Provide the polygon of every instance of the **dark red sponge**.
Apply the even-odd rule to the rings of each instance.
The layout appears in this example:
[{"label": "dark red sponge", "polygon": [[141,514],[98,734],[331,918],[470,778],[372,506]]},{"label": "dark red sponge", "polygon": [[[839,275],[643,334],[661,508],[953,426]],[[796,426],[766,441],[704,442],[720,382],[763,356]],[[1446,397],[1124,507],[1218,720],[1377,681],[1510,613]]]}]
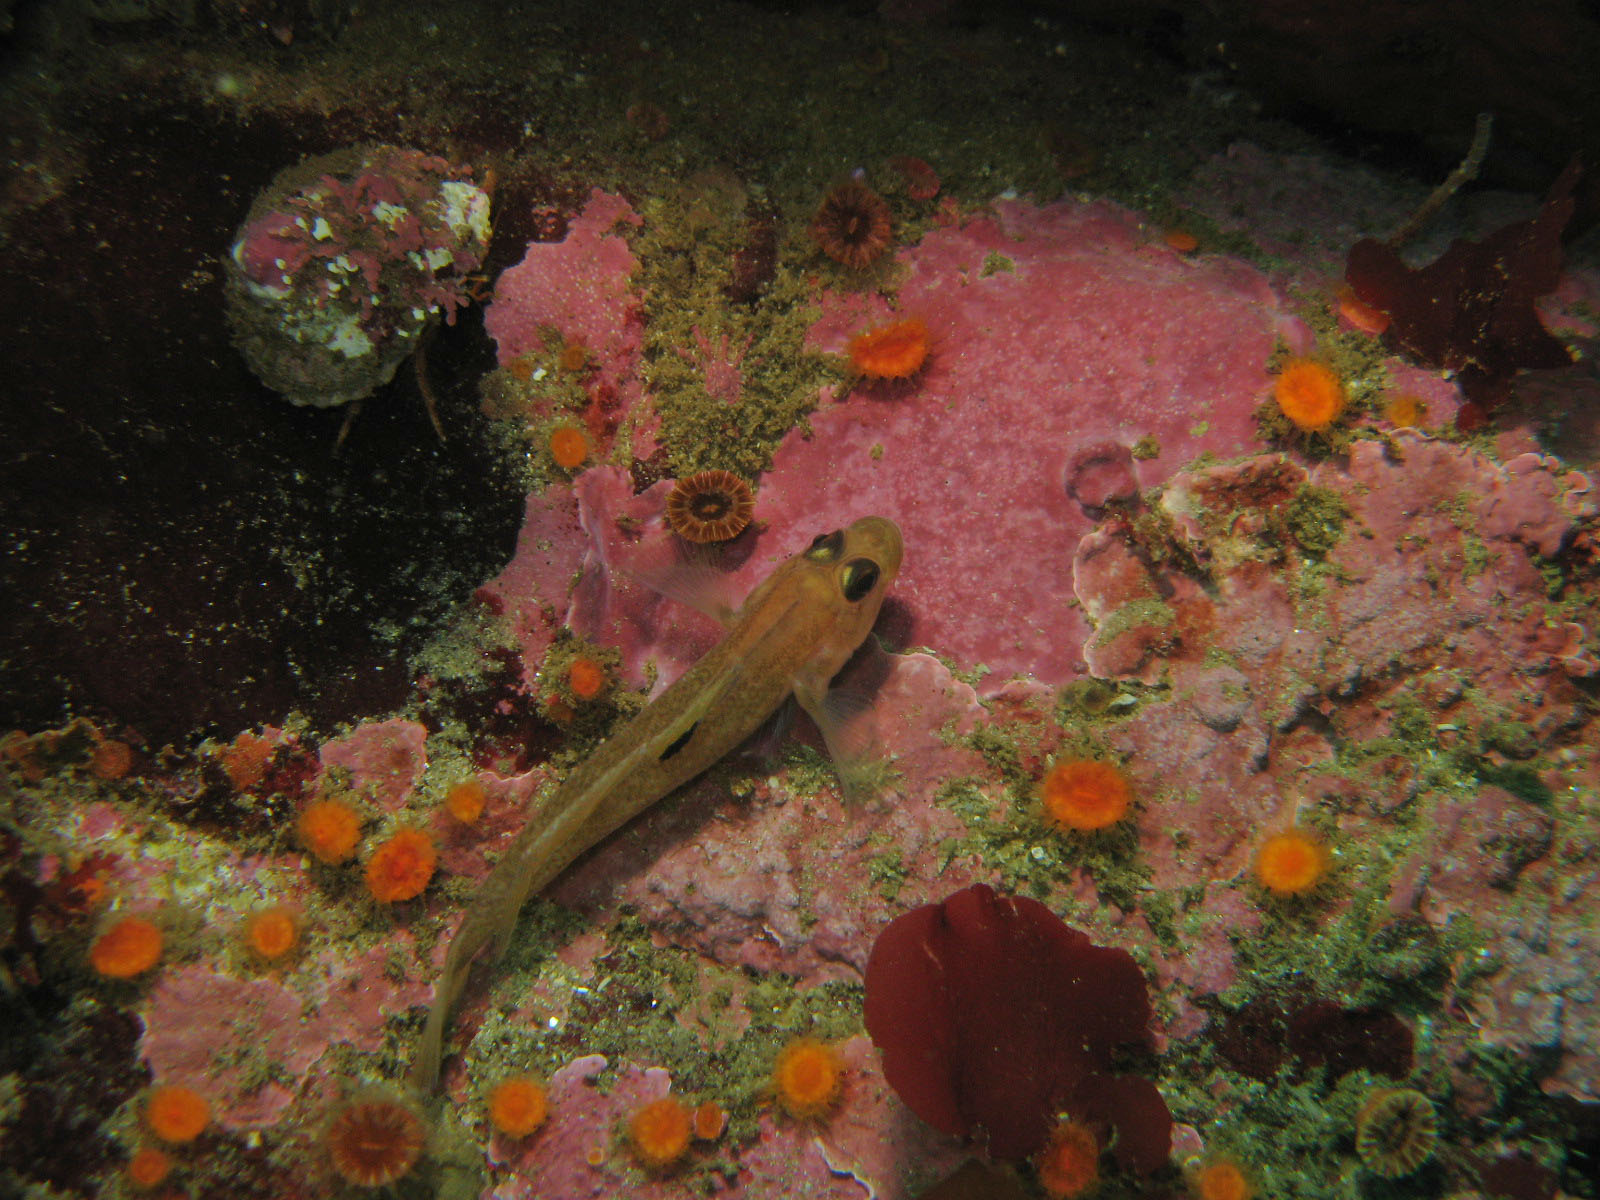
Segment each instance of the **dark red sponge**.
[{"label": "dark red sponge", "polygon": [[986,1135],[989,1153],[1005,1160],[1025,1158],[1042,1147],[1059,1111],[1107,1128],[1118,1163],[1140,1172],[1153,1171],[1167,1160],[1172,1122],[1158,1090],[1146,1078],[1111,1075],[1112,1062],[1125,1050],[1149,1048],[1151,1009],[1143,973],[1126,951],[1096,946],[1034,899],[1004,895],[981,883],[896,918],[878,936],[867,965],[865,1014],[868,1031],[882,1054],[886,1078],[906,1104],[933,1127],[957,1137]]}]

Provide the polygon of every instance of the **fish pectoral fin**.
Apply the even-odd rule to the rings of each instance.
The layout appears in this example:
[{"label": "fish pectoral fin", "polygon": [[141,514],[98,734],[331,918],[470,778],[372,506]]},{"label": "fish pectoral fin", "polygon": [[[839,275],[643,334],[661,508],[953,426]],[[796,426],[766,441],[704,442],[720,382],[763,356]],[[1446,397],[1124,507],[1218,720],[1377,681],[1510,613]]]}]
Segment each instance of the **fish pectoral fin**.
[{"label": "fish pectoral fin", "polygon": [[779,757],[784,741],[791,731],[796,719],[798,706],[792,699],[786,699],[775,711],[747,740],[739,753],[759,762],[764,762]]},{"label": "fish pectoral fin", "polygon": [[675,544],[670,552],[663,551],[648,557],[642,553],[616,565],[617,570],[653,591],[714,619],[726,628],[731,628],[743,598],[732,575],[716,561],[712,551],[674,539]]},{"label": "fish pectoral fin", "polygon": [[839,778],[846,803],[862,804],[892,788],[899,775],[880,746],[872,714],[873,702],[866,693],[846,687],[819,689],[797,681],[794,698],[819,728]]}]

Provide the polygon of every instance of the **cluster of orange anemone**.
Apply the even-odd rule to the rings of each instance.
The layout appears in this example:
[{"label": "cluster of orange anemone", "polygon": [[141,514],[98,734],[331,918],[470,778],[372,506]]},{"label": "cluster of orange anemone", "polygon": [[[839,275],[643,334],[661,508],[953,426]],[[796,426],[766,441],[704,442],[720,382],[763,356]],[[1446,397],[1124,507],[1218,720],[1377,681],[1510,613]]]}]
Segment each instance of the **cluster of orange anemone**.
[{"label": "cluster of orange anemone", "polygon": [[[417,828],[401,828],[375,847],[367,862],[365,877],[370,894],[381,903],[393,903],[415,898],[426,889],[437,867],[437,853],[432,837]],[[301,845],[321,863],[338,866],[354,856],[361,838],[361,816],[350,802],[337,798],[323,798],[305,806],[296,821],[296,832]]]},{"label": "cluster of orange anemone", "polygon": [[[429,1134],[423,1115],[412,1102],[385,1089],[367,1089],[336,1106],[321,1129],[320,1142],[330,1167],[346,1182],[359,1188],[383,1188],[409,1176],[424,1153]],[[161,1187],[176,1166],[174,1152],[198,1139],[211,1122],[211,1101],[194,1087],[164,1083],[149,1090],[142,1107],[142,1124],[151,1141],[137,1148],[123,1170],[128,1184],[141,1191]],[[638,1164],[653,1172],[667,1172],[681,1161],[694,1141],[716,1141],[727,1127],[728,1113],[713,1100],[691,1106],[670,1094],[640,1106],[626,1123],[626,1142]],[[775,1060],[768,1090],[775,1104],[795,1120],[826,1118],[840,1099],[847,1069],[834,1046],[812,1036],[789,1041]],[[372,897],[384,903],[411,898],[427,887],[437,863],[433,840],[417,829],[400,829],[372,849],[364,874]],[[127,914],[105,926],[88,951],[91,966],[107,979],[134,980],[160,963],[166,941],[160,914]],[[356,857],[362,838],[362,816],[349,800],[327,795],[306,805],[295,822],[295,835],[307,853],[325,865],[340,866]],[[500,1080],[485,1095],[486,1118],[497,1134],[516,1139],[531,1137],[549,1121],[551,1106],[545,1086],[533,1076],[519,1075]],[[275,904],[256,909],[242,923],[242,945],[259,961],[276,964],[301,944],[301,914],[290,904]],[[447,790],[443,805],[455,820],[470,825],[479,819],[488,798],[481,780],[466,777]],[[581,657],[573,662],[567,679],[575,695],[596,695],[604,684],[604,668]]]},{"label": "cluster of orange anemone", "polygon": [[[382,1186],[407,1174],[422,1152],[426,1132],[420,1116],[409,1106],[380,1092],[361,1096],[337,1110],[324,1132],[324,1141],[332,1166],[348,1181],[362,1187]],[[211,1123],[211,1101],[193,1086],[163,1083],[150,1089],[142,1103],[142,1126],[152,1141],[137,1148],[123,1168],[128,1184],[140,1191],[159,1188],[178,1165],[173,1151],[194,1142]],[[93,971],[109,981],[135,981],[155,969],[167,951],[169,921],[160,910],[113,914],[90,942],[86,960]],[[399,829],[375,846],[368,859],[364,875],[370,895],[384,904],[414,898],[426,888],[436,870],[437,854],[432,838],[418,829]],[[323,864],[340,865],[354,858],[361,840],[361,815],[344,798],[324,797],[307,804],[296,819],[295,834],[306,851]],[[303,942],[303,914],[287,902],[260,906],[244,918],[239,927],[240,947],[259,963],[275,966],[289,959]],[[532,1081],[508,1080],[493,1095],[496,1126],[523,1136],[543,1121],[543,1092]],[[487,800],[482,783],[469,777],[448,791],[444,806],[458,821],[475,822]]]},{"label": "cluster of orange anemone", "polygon": [[[1050,765],[1039,785],[1038,794],[1048,824],[1065,831],[1092,833],[1108,829],[1127,818],[1133,807],[1133,789],[1125,774],[1112,763],[1091,759],[1063,758]],[[1312,830],[1294,826],[1268,834],[1257,846],[1252,865],[1254,879],[1266,892],[1279,897],[1300,897],[1312,892],[1325,880],[1333,861],[1325,841]]]},{"label": "cluster of orange anemone", "polygon": [[[1273,378],[1272,395],[1278,412],[1300,432],[1309,435],[1327,434],[1349,410],[1350,400],[1347,385],[1333,367],[1319,357],[1301,356],[1287,359]],[[1346,289],[1342,289],[1337,298],[1338,312],[1344,325],[1374,336],[1383,335],[1389,321],[1388,315],[1358,300]],[[1421,428],[1427,420],[1428,404],[1422,397],[1410,392],[1392,392],[1382,402],[1381,416],[1396,428]]]},{"label": "cluster of orange anemone", "polygon": [[[1100,1182],[1100,1159],[1107,1148],[1099,1131],[1091,1124],[1068,1117],[1059,1121],[1051,1131],[1044,1146],[1033,1159],[1035,1174],[1041,1188],[1051,1200],[1072,1200],[1095,1192]],[[1234,1160],[1228,1157],[1214,1156],[1186,1171],[1188,1190],[1195,1200],[1251,1200],[1254,1190],[1244,1172]]]},{"label": "cluster of orange anemone", "polygon": [[[159,963],[166,949],[166,935],[160,913],[142,912],[112,917],[101,929],[91,943],[88,953],[89,966],[103,978],[121,981],[134,980],[146,974]],[[264,964],[285,961],[299,946],[302,923],[299,911],[290,904],[273,904],[256,910],[245,918],[240,929],[240,940],[245,950]]]},{"label": "cluster of orange anemone", "polygon": [[[411,1172],[426,1146],[427,1130],[417,1109],[408,1101],[385,1091],[366,1091],[341,1104],[327,1124],[321,1137],[328,1159],[341,1177],[358,1187],[375,1188],[395,1183]],[[624,1126],[626,1146],[638,1164],[652,1173],[667,1173],[682,1161],[694,1141],[715,1142],[727,1128],[728,1114],[715,1100],[692,1105],[670,1093],[644,1103],[631,1112]],[[789,1042],[775,1062],[771,1084],[774,1099],[791,1117],[816,1120],[829,1113],[841,1096],[845,1067],[836,1049],[819,1039],[804,1037]],[[519,1073],[496,1082],[485,1094],[484,1109],[489,1125],[501,1137],[518,1140],[532,1137],[551,1121],[552,1106],[547,1087],[534,1076]],[[607,1151],[602,1144],[590,1150],[590,1162],[599,1166]]]},{"label": "cluster of orange anemone", "polygon": [[176,1165],[175,1152],[198,1139],[210,1124],[211,1108],[209,1100],[196,1089],[184,1085],[166,1084],[150,1088],[143,1099],[141,1119],[142,1130],[159,1144],[144,1143],[129,1158],[124,1170],[128,1182],[140,1190],[153,1189],[167,1180]]}]

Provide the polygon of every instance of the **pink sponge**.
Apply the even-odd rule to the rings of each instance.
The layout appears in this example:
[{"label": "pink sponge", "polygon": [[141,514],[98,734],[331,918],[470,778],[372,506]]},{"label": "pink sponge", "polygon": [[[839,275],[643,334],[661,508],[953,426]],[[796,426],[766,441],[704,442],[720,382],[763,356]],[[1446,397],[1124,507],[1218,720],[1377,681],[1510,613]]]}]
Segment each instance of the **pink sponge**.
[{"label": "pink sponge", "polygon": [[627,406],[637,402],[643,392],[636,374],[643,343],[642,303],[628,283],[639,264],[627,242],[613,229],[642,221],[624,198],[595,189],[581,213],[574,218],[561,242],[531,243],[522,261],[501,273],[496,282],[493,300],[484,313],[485,329],[496,340],[498,361],[503,367],[529,351],[544,348],[542,331],[553,328],[563,340],[582,343],[599,365],[593,389],[614,396],[612,403]]},{"label": "pink sponge", "polygon": [[[996,202],[994,215],[932,232],[897,256],[907,273],[897,297],[902,314],[923,319],[932,335],[932,353],[923,373],[892,395],[864,387],[817,412],[782,444],[761,487],[758,516],[775,535],[796,526],[810,536],[874,512],[899,523],[907,551],[894,596],[912,617],[907,642],[937,647],[956,661],[991,667],[987,691],[1019,672],[1058,686],[1081,672],[1088,624],[1070,604],[1074,549],[1105,505],[1157,484],[1201,452],[1228,459],[1259,446],[1253,414],[1270,384],[1265,367],[1276,340],[1303,338],[1260,272],[1234,260],[1185,258],[1143,234],[1136,216],[1109,204]],[[882,322],[888,313],[871,299],[826,296],[809,343],[821,351],[843,352],[852,334]]]}]

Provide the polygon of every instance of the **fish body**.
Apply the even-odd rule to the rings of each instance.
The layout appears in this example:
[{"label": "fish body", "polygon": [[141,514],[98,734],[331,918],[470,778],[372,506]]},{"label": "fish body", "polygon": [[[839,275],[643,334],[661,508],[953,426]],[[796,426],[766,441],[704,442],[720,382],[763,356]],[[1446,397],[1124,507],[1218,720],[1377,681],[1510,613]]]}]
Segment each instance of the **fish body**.
[{"label": "fish body", "polygon": [[492,942],[496,959],[506,950],[522,905],[559,875],[576,857],[666,795],[713,765],[751,735],[792,695],[820,727],[837,762],[847,757],[841,720],[829,704],[828,684],[866,638],[902,559],[899,529],[886,518],[868,517],[815,539],[807,550],[783,562],[747,598],[719,643],[575,769],[518,833],[482,885],[452,940],[412,1071],[412,1083],[425,1093],[436,1087],[445,1026],[476,955]]}]

